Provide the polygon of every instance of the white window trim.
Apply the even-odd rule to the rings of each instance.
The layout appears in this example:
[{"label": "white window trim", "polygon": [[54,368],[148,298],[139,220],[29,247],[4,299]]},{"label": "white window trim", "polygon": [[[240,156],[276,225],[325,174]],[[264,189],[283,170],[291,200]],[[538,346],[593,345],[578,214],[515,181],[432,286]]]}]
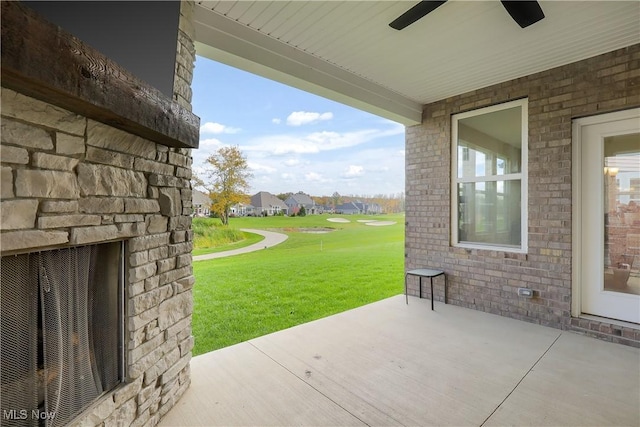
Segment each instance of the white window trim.
[{"label": "white window trim", "polygon": [[[528,253],[528,247],[528,98],[517,100],[453,115],[451,121],[451,157],[452,161],[451,174],[451,246],[473,249],[479,249],[517,253]],[[507,246],[475,243],[458,243],[458,188],[459,181],[458,176],[457,145],[458,137],[458,121],[466,118],[498,111],[520,106],[522,117],[521,139],[522,143],[521,173],[500,175],[500,178],[506,180],[516,178],[519,174],[521,183],[521,248]],[[466,179],[463,182],[476,182],[495,181],[492,176],[490,180],[485,177]]]}]

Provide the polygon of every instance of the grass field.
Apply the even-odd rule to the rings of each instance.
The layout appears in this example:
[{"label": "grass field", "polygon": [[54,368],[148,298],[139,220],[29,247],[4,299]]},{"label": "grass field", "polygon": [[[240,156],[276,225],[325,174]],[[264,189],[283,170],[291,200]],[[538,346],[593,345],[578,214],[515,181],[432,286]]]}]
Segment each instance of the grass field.
[{"label": "grass field", "polygon": [[[404,215],[366,216],[311,215],[304,217],[232,218],[229,225],[233,228],[256,228],[285,232],[290,238],[280,245],[261,251],[225,258],[194,262],[194,274],[196,278],[194,289],[193,333],[196,340],[194,355],[210,351],[366,304],[401,293],[403,287]],[[392,226],[368,226],[357,219],[396,221]],[[328,217],[344,217],[352,222],[346,223],[327,222]],[[323,228],[330,228],[334,230],[323,234],[304,232]]]}]

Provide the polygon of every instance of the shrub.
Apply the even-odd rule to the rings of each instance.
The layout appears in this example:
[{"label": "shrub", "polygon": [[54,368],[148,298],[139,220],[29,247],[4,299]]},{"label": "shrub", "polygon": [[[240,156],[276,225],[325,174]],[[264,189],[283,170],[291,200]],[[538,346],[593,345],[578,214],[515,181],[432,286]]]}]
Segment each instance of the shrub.
[{"label": "shrub", "polygon": [[231,228],[222,225],[220,219],[206,218],[194,218],[192,222],[192,227],[194,234],[194,249],[213,248],[236,242],[244,239],[243,233],[240,230]]}]

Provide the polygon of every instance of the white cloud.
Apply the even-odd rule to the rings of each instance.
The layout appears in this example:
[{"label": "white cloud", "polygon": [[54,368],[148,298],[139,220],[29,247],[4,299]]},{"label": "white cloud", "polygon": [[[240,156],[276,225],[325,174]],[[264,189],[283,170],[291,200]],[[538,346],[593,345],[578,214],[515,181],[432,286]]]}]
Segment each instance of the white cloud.
[{"label": "white cloud", "polygon": [[200,140],[199,145],[200,148],[205,148],[214,147],[216,148],[222,146],[222,142],[219,140],[215,138],[207,138],[209,139]]},{"label": "white cloud", "polygon": [[199,148],[192,150],[193,168],[206,165],[207,158],[217,152],[217,150],[228,145],[216,138],[207,138],[199,141]]},{"label": "white cloud", "polygon": [[192,169],[192,173],[197,176],[201,177],[205,177],[207,172],[206,168],[205,168],[202,166],[193,166]]},{"label": "white cloud", "polygon": [[255,139],[248,142],[249,143],[241,148],[247,151],[268,153],[274,155],[299,154],[315,154],[323,151],[327,151],[351,147],[362,144],[382,136],[386,136],[383,131],[371,129],[344,133],[324,131],[301,136],[281,134],[283,135],[272,135]]},{"label": "white cloud", "polygon": [[292,126],[299,126],[314,123],[320,121],[324,121],[329,120],[333,118],[333,113],[329,112],[322,113],[312,112],[298,111],[296,112],[292,112],[287,118],[287,125]]},{"label": "white cloud", "polygon": [[348,169],[342,175],[342,177],[347,178],[353,178],[358,177],[364,175],[364,168],[361,166],[353,165],[349,165]]},{"label": "white cloud", "polygon": [[305,178],[307,181],[314,182],[325,182],[327,181],[322,175],[315,172],[309,172],[305,174]]},{"label": "white cloud", "polygon": [[206,134],[234,134],[239,132],[240,130],[239,128],[235,128],[229,127],[219,123],[213,122],[207,122],[200,126],[200,132]]},{"label": "white cloud", "polygon": [[272,121],[272,123],[277,124],[281,124],[281,119],[279,118],[273,118]]},{"label": "white cloud", "polygon": [[[389,136],[403,133],[403,126],[390,126],[382,128],[371,127],[360,130],[304,132],[294,128],[279,128],[281,132],[243,140],[239,147],[246,157],[253,177],[250,181],[252,194],[261,191],[269,191],[275,194],[301,190],[313,195],[330,195],[334,190],[342,194],[383,194],[399,192],[404,186],[404,157],[400,151],[404,148],[402,140],[395,147],[387,147],[387,143],[379,144],[371,144]],[[200,143],[200,150],[192,150],[193,168],[206,165],[206,158],[220,148],[229,145],[228,137],[222,135],[209,138],[205,135]],[[341,149],[349,149],[342,153]]]},{"label": "white cloud", "polygon": [[284,161],[285,166],[291,167],[294,166],[298,165],[301,163],[299,159],[286,159],[288,160]]},{"label": "white cloud", "polygon": [[[261,152],[246,152],[250,162],[254,162],[277,169],[276,173],[255,172],[251,183],[252,189],[251,194],[261,191],[268,191],[274,194],[301,191],[315,196],[330,195],[336,190],[341,194],[393,194],[404,190],[404,158],[396,156],[399,147],[395,147],[375,147],[344,155],[338,151],[324,153],[307,157],[274,156]],[[358,166],[362,166],[362,175],[349,177],[345,175],[349,172],[355,176],[358,172]],[[287,159],[291,160],[300,159],[299,163],[286,165]]]},{"label": "white cloud", "polygon": [[273,167],[263,164],[252,162],[247,162],[248,167],[253,171],[257,172],[266,173],[273,173],[277,171],[277,169]]}]

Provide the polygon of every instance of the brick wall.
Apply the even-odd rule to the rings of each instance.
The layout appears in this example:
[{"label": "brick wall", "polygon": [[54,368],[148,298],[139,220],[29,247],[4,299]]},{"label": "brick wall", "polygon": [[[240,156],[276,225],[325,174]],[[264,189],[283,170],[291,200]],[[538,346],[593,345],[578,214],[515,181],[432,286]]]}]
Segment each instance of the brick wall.
[{"label": "brick wall", "polygon": [[[119,240],[126,241],[125,267],[126,331],[125,336],[126,382],[105,395],[72,423],[78,426],[154,426],[190,385],[189,368],[193,338],[191,334],[192,288],[195,280],[192,274],[191,187],[191,153],[189,149],[171,148],[111,127],[74,113],[2,87],[1,134],[1,202],[0,235],[2,255]],[[175,100],[190,110],[191,92],[190,85],[195,54],[192,23],[193,2],[182,2],[176,65]]]},{"label": "brick wall", "polygon": [[[453,304],[553,327],[572,330],[616,342],[640,346],[640,330],[592,320],[571,318],[572,230],[572,119],[640,106],[640,44],[596,57],[453,97],[425,106],[422,125],[406,128],[406,269],[428,266],[444,269],[448,275],[448,302]],[[528,254],[518,254],[501,251],[455,248],[450,245],[451,161],[451,115],[524,97],[528,98],[529,121],[528,162],[529,169],[528,180]],[[535,291],[535,298],[529,299],[517,297],[517,287],[529,287]],[[417,280],[410,280],[409,292],[417,295]],[[436,299],[443,299],[441,288],[436,287]]]}]

